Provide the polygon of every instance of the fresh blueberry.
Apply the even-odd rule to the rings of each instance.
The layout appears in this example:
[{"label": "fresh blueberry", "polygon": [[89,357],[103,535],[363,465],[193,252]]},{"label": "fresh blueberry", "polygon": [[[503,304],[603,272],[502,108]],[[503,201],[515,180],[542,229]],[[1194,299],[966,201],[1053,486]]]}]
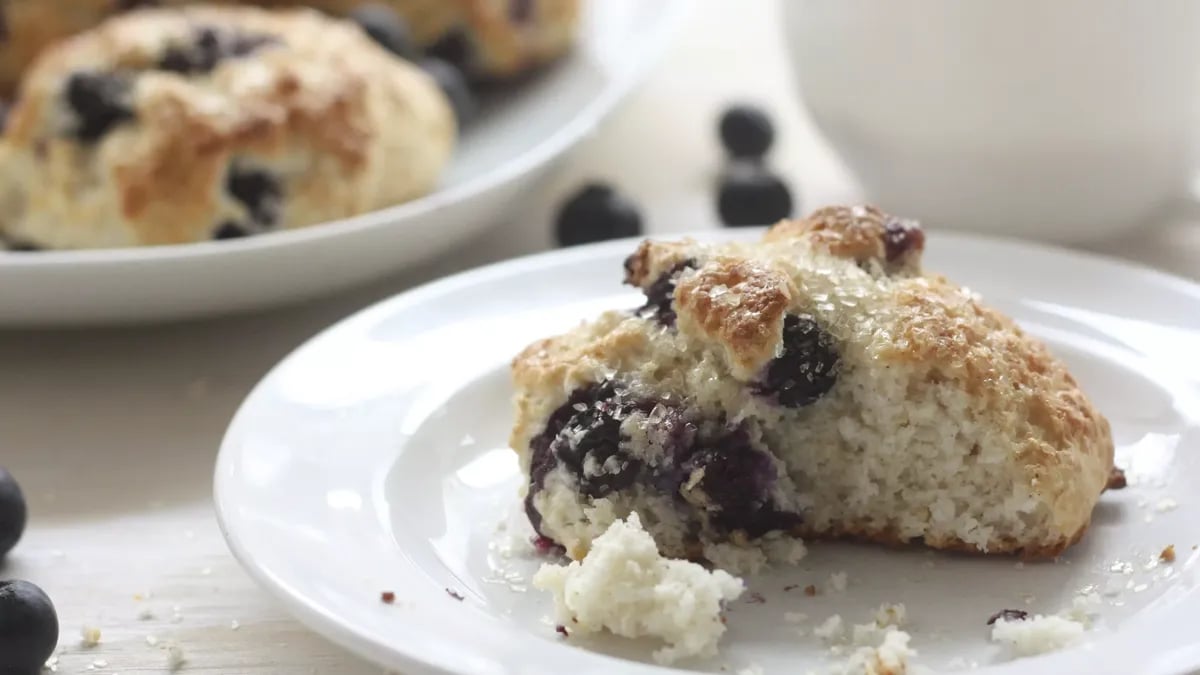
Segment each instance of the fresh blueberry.
[{"label": "fresh blueberry", "polygon": [[449,62],[434,58],[424,59],[421,65],[424,71],[433,78],[449,100],[453,109],[460,130],[466,126],[475,118],[478,108],[477,100],[461,70]]},{"label": "fresh blueberry", "polygon": [[114,73],[86,72],[77,72],[67,80],[65,94],[66,102],[74,112],[78,121],[74,134],[81,140],[88,143],[96,142],[116,126],[134,118],[134,113],[126,101],[130,88],[129,81],[122,75]]},{"label": "fresh blueberry", "polygon": [[884,225],[885,230],[884,239],[887,263],[894,262],[914,250],[920,251],[924,248],[925,234],[917,222],[895,218],[890,218]]},{"label": "fresh blueberry", "polygon": [[376,3],[359,6],[350,15],[350,19],[359,25],[364,32],[378,44],[397,56],[410,61],[417,59],[417,53],[408,24],[402,16],[388,6]]},{"label": "fresh blueberry", "polygon": [[39,673],[57,645],[59,630],[59,624],[56,610],[51,600],[41,588],[29,582],[20,580],[0,580],[0,672],[4,675],[34,675]]},{"label": "fresh blueberry", "polygon": [[683,464],[684,473],[689,477],[686,489],[703,493],[703,498],[697,501],[708,505],[709,521],[718,528],[727,531],[742,530],[752,537],[758,537],[775,530],[790,530],[802,521],[799,514],[782,511],[775,506],[771,493],[778,477],[772,457],[754,444],[745,428],[738,427],[725,434],[703,442]]},{"label": "fresh blueberry", "polygon": [[235,222],[231,221],[225,221],[214,231],[213,240],[227,240],[241,238],[248,236],[248,230]]},{"label": "fresh blueberry", "polygon": [[782,338],[783,344],[782,354],[769,363],[761,380],[754,387],[754,392],[759,395],[773,397],[781,405],[793,408],[806,406],[820,399],[836,384],[840,367],[840,359],[832,336],[820,327],[811,315],[788,315],[785,319]]},{"label": "fresh blueberry", "polygon": [[793,200],[789,188],[781,178],[761,167],[750,163],[737,163],[725,174],[719,188],[718,201],[718,210],[721,220],[725,225],[734,227],[747,226],[770,225],[790,216],[793,210]]},{"label": "fresh blueberry", "polygon": [[561,208],[556,218],[556,230],[558,242],[564,247],[640,235],[643,230],[641,216],[634,205],[607,185],[597,183],[586,186],[572,196]]},{"label": "fresh blueberry", "polygon": [[264,170],[235,166],[229,172],[226,182],[226,189],[235,199],[244,205],[255,222],[264,226],[274,225],[278,221],[280,206],[283,195],[283,190],[279,180],[274,174]]},{"label": "fresh blueberry", "polygon": [[27,519],[27,508],[22,491],[12,475],[5,468],[0,468],[0,560],[13,549],[23,533]]},{"label": "fresh blueberry", "polygon": [[636,312],[641,316],[646,318],[655,317],[662,325],[670,327],[674,326],[677,316],[673,304],[675,287],[679,275],[683,270],[696,266],[696,261],[690,259],[678,263],[653,282],[645,291],[647,302]]},{"label": "fresh blueberry", "polygon": [[774,129],[769,117],[759,108],[746,105],[738,105],[727,109],[720,118],[719,131],[722,142],[729,155],[735,158],[757,159],[763,157],[772,145],[774,138]]}]

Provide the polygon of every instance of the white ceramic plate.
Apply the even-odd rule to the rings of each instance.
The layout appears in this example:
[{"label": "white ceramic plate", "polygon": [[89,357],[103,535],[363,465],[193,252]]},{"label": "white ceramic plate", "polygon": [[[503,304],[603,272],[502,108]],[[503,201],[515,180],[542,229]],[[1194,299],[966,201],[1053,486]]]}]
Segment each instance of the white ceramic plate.
[{"label": "white ceramic plate", "polygon": [[[512,514],[519,477],[514,455],[506,446],[510,412],[509,359],[526,344],[606,308],[635,306],[641,295],[620,285],[622,261],[635,244],[625,241],[521,259],[459,275],[386,301],[333,327],[287,358],[250,395],[229,428],[217,464],[215,496],[222,525],[233,552],[255,578],[310,627],[369,659],[404,672],[515,673],[538,675],[663,672],[649,662],[649,643],[561,640],[547,621],[550,599],[524,587],[538,560],[501,551],[514,529],[497,534],[497,523]],[[701,665],[709,671],[759,664],[767,674],[821,669],[829,653],[811,634],[812,625],[835,612],[860,623],[883,601],[906,604],[920,664],[946,671],[956,657],[996,673],[1182,673],[1199,665],[1200,565],[1200,492],[1200,287],[1126,264],[1020,243],[934,233],[927,265],[967,284],[1047,341],[1068,363],[1114,426],[1119,461],[1137,485],[1104,495],[1087,538],[1057,562],[1016,566],[1011,558],[983,559],[840,544],[815,544],[802,567],[750,579],[750,588],[766,597],[764,604],[734,603],[720,661]],[[1103,594],[1097,623],[1081,647],[1007,664],[987,638],[986,619],[1001,607],[1056,613],[1089,586]],[[848,572],[848,589],[811,598],[782,589],[790,584],[823,586],[832,572]],[[782,619],[786,611],[809,614],[807,638]],[[1168,543],[1178,552],[1173,566],[1153,562]],[[380,602],[383,590],[396,592],[395,605]]]},{"label": "white ceramic plate", "polygon": [[580,43],[572,54],[546,72],[514,88],[501,104],[489,107],[465,134],[439,190],[430,196],[386,210],[305,229],[272,233],[239,240],[137,249],[0,254],[0,325],[54,325],[172,320],[248,310],[316,297],[396,271],[442,252],[501,219],[514,196],[537,187],[553,161],[575,146],[626,94],[657,55],[687,3],[682,0],[605,0],[586,2]]}]

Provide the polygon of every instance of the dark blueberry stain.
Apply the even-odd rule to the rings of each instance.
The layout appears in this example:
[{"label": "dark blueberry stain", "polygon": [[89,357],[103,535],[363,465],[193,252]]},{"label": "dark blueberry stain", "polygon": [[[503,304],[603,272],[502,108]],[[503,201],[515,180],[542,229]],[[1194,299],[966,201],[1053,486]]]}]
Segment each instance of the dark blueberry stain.
[{"label": "dark blueberry stain", "polygon": [[686,489],[703,493],[709,506],[709,520],[717,529],[727,531],[742,530],[752,537],[758,537],[772,531],[789,530],[800,524],[801,514],[779,510],[772,500],[771,492],[778,478],[774,462],[771,456],[753,442],[747,430],[740,426],[700,445],[683,464],[684,472],[688,477],[699,476],[699,480]]},{"label": "dark blueberry stain", "polygon": [[521,24],[528,22],[533,16],[535,4],[535,0],[509,0],[509,11],[508,13],[510,22]]},{"label": "dark blueberry stain", "polygon": [[277,43],[276,38],[266,35],[250,34],[207,26],[203,26],[196,29],[189,43],[170,46],[160,59],[158,66],[161,70],[183,74],[201,74],[211,72],[220,62],[230,58],[240,58],[251,54],[265,46]]},{"label": "dark blueberry stain", "polygon": [[818,400],[836,384],[841,359],[836,350],[833,337],[821,328],[811,315],[787,315],[783,330],[783,353],[769,363],[760,381],[753,386],[755,394],[774,397],[780,405],[795,408],[806,406]]},{"label": "dark blueberry stain", "polygon": [[474,48],[466,32],[461,28],[454,28],[425,49],[426,56],[442,60],[455,66],[465,73],[469,72],[474,53]]},{"label": "dark blueberry stain", "polygon": [[226,183],[226,189],[236,200],[245,205],[250,215],[256,223],[265,226],[272,226],[278,222],[280,205],[283,195],[283,190],[280,182],[274,174],[260,169],[251,169],[235,166],[230,170]]},{"label": "dark blueberry stain", "polygon": [[65,94],[66,101],[78,119],[74,134],[84,143],[93,143],[99,140],[119,124],[132,120],[135,116],[127,101],[130,88],[129,80],[123,75],[118,73],[78,72],[68,78]]},{"label": "dark blueberry stain", "polygon": [[[559,466],[577,480],[581,494],[594,499],[641,484],[674,498],[677,509],[694,533],[703,521],[719,532],[742,531],[754,538],[775,530],[793,530],[802,520],[801,514],[780,510],[771,495],[778,478],[773,458],[753,440],[744,426],[730,428],[722,421],[701,428],[689,420],[681,406],[655,401],[633,399],[612,381],[577,389],[565,404],[552,413],[543,432],[531,440],[530,484],[525,503],[526,512],[539,535],[545,536],[541,529],[542,519],[534,504],[534,497],[544,486],[546,477]],[[621,447],[630,440],[621,433],[621,421],[631,414],[642,414],[647,438],[658,447],[652,466],[628,454]]]},{"label": "dark blueberry stain", "polygon": [[246,237],[249,233],[247,229],[232,221],[225,221],[214,231],[213,240],[226,240]]},{"label": "dark blueberry stain", "polygon": [[884,241],[886,258],[887,262],[894,262],[913,250],[920,250],[924,248],[925,236],[920,226],[914,221],[903,220],[891,217],[885,224]]},{"label": "dark blueberry stain", "polygon": [[677,316],[673,303],[675,287],[680,273],[686,269],[696,267],[696,260],[690,259],[676,264],[652,283],[645,291],[647,300],[645,305],[637,310],[638,315],[644,318],[656,318],[663,326],[674,327]]},{"label": "dark blueberry stain", "polygon": [[997,620],[1012,621],[1017,621],[1026,620],[1029,616],[1026,611],[1015,609],[1003,609],[990,616],[986,625],[993,625]]}]

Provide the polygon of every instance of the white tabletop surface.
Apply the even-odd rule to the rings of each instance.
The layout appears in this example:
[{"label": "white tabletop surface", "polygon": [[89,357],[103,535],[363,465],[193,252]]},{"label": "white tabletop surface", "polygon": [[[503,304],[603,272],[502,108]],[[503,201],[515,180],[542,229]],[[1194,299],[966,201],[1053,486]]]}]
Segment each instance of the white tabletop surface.
[{"label": "white tabletop surface", "polygon": [[[551,211],[564,192],[587,178],[607,178],[627,190],[643,207],[651,233],[713,227],[712,190],[720,155],[713,128],[719,109],[735,99],[754,100],[772,110],[781,134],[771,160],[799,191],[802,209],[855,197],[854,188],[798,107],[777,31],[775,2],[699,2],[646,84],[557,173],[553,189],[519,207],[510,222],[427,269],[347,295],[300,307],[247,317],[159,327],[46,332],[0,332],[0,460],[22,479],[31,507],[31,529],[0,575],[30,579],[43,586],[57,602],[62,626],[57,672],[152,673],[167,671],[166,643],[178,643],[186,660],[181,673],[379,673],[379,669],[358,660],[294,622],[244,574],[227,551],[214,520],[210,494],[214,456],[226,423],[250,387],[280,358],[323,327],[369,303],[436,276],[492,260],[548,248]],[[1093,248],[1200,279],[1200,223],[1183,223]],[[86,625],[101,629],[100,645],[82,647],[79,630]]]}]

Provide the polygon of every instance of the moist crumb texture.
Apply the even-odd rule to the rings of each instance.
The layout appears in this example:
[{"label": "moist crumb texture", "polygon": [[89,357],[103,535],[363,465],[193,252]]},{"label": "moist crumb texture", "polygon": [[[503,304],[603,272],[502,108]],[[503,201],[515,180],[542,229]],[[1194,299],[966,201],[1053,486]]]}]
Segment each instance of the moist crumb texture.
[{"label": "moist crumb texture", "polygon": [[543,565],[533,578],[534,587],[554,593],[555,621],[573,634],[606,631],[628,638],[651,637],[660,639],[667,644],[652,654],[657,663],[668,664],[684,659],[716,656],[718,640],[726,630],[721,614],[724,604],[738,598],[744,590],[743,581],[721,570],[709,571],[695,563],[661,557],[653,540],[643,527],[636,512],[624,520],[616,520],[596,539],[586,557],[565,566]]},{"label": "moist crumb texture", "polygon": [[925,237],[919,225],[866,206],[824,208],[801,220],[777,223],[758,243],[643,242],[625,263],[626,281],[648,293],[641,306],[606,313],[570,331],[532,344],[514,360],[516,422],[510,438],[527,476],[524,509],[540,535],[562,545],[572,559],[580,560],[609,526],[635,512],[666,556],[706,560],[735,572],[752,572],[770,563],[793,562],[804,554],[798,538],[855,538],[977,553],[1054,557],[1082,537],[1113,469],[1110,426],[1051,351],[971,291],[921,268]]}]

